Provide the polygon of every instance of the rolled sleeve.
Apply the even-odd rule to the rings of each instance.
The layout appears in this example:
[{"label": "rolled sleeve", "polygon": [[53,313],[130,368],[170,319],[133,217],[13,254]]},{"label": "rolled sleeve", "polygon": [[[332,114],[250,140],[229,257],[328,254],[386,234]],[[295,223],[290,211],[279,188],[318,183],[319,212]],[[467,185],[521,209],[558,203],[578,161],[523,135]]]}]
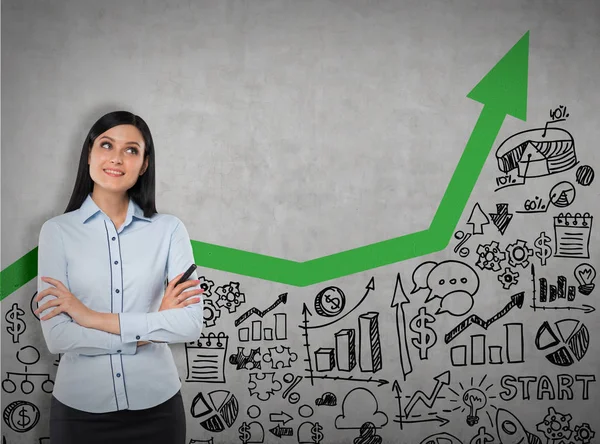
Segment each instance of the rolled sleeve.
[{"label": "rolled sleeve", "polygon": [[[90,356],[108,354],[135,354],[137,350],[137,342],[127,343],[122,341],[120,335],[84,327],[76,323],[68,314],[61,313],[47,320],[40,320],[43,335],[49,351],[54,354],[71,352]],[[37,288],[39,293],[48,288],[55,288],[54,286],[41,280],[42,275],[61,281],[70,291],[67,270],[67,261],[60,226],[53,221],[46,221],[41,228],[38,245],[38,267]],[[38,302],[38,308],[47,302],[57,298],[50,294]],[[56,307],[50,307],[39,314],[40,318],[53,311]]]},{"label": "rolled sleeve", "polygon": [[[149,313],[120,313],[121,340],[125,342],[135,340],[174,343],[190,342],[199,339],[203,325],[203,303],[201,295],[193,297],[200,297],[200,301],[181,308]],[[169,282],[188,268],[194,261],[193,252],[189,235],[183,223],[176,217],[176,226],[171,235],[167,264],[167,277]],[[184,292],[200,289],[200,285],[184,289]],[[197,271],[194,271],[189,279],[197,279]]]}]

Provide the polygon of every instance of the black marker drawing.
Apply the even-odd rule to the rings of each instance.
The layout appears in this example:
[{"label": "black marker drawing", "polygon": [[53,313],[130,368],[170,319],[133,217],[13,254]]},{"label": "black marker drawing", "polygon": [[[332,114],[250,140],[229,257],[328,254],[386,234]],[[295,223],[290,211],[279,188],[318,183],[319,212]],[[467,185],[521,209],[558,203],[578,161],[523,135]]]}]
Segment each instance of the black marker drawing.
[{"label": "black marker drawing", "polygon": [[[470,357],[470,365],[495,364],[504,364],[503,358],[506,356],[506,363],[524,363],[524,348],[523,323],[504,323],[505,331],[505,341],[504,345],[488,345],[487,361],[486,358],[486,337],[483,335],[472,335],[470,346],[471,350]],[[467,365],[468,349],[468,345],[457,345],[450,348],[450,355],[452,366],[462,367]],[[503,347],[505,352],[503,354]]]},{"label": "black marker drawing", "polygon": [[[297,326],[303,329],[313,329],[322,328],[333,324],[345,318],[360,306],[366,298],[371,291],[375,290],[375,282],[374,277],[371,277],[366,287],[366,291],[356,305],[352,309],[348,311],[343,315],[333,320],[323,324],[313,325],[308,326],[308,320],[306,317],[303,321],[302,325]],[[304,303],[303,312],[303,316],[305,313],[311,316],[313,315],[308,309]]]},{"label": "black marker drawing", "polygon": [[314,371],[312,363],[308,333],[308,315],[312,316],[306,304],[307,303],[303,303],[303,308],[302,312],[303,320],[303,325],[299,326],[303,328],[303,332],[301,336],[304,338],[304,346],[306,350],[306,358],[303,360],[308,363],[308,367],[306,370],[309,374],[310,381],[312,386],[314,386]]},{"label": "black marker drawing", "polygon": [[[403,412],[401,398],[401,391],[400,386],[397,380],[393,383],[392,389],[395,393],[395,396],[398,402],[398,413],[395,417],[393,421],[399,423],[401,431],[405,424],[417,423],[430,422],[439,423],[438,426],[442,426],[446,425],[449,421],[448,419],[441,417],[435,412],[430,412],[428,415],[432,417],[423,418],[423,415],[417,415],[412,418],[404,417]],[[443,375],[439,375],[438,378],[441,376]]]},{"label": "black marker drawing", "polygon": [[548,441],[551,442],[558,440],[567,440],[571,437],[572,433],[570,422],[573,417],[569,414],[564,414],[557,412],[553,407],[549,407],[548,413],[541,422],[536,425],[537,432],[542,432]]},{"label": "black marker drawing", "polygon": [[275,427],[268,430],[275,436],[279,438],[283,436],[293,436],[293,428],[291,427],[283,427],[279,425]]},{"label": "black marker drawing", "polygon": [[368,312],[360,315],[358,319],[359,333],[359,366],[362,372],[371,372],[375,373],[382,369],[382,356],[381,341],[379,327],[379,313],[375,312]]},{"label": "black marker drawing", "polygon": [[298,444],[320,444],[324,437],[323,428],[318,422],[313,423],[308,421],[301,423],[297,430]]},{"label": "black marker drawing", "polygon": [[574,301],[576,295],[575,286],[567,285],[567,280],[565,276],[558,275],[556,285],[552,284],[548,285],[547,278],[539,278],[539,302],[542,303],[559,301],[563,300]]},{"label": "black marker drawing", "polygon": [[463,258],[466,257],[471,253],[468,247],[463,246],[470,238],[472,236],[470,232],[466,234],[463,231],[459,230],[454,234],[454,238],[459,240],[458,244],[454,247],[453,251],[459,254],[459,256]]},{"label": "black marker drawing", "polygon": [[[517,133],[503,141],[496,152],[499,171],[509,174],[497,180],[499,186],[496,191],[509,186],[520,185],[524,184],[526,178],[540,177],[558,173],[569,170],[577,164],[573,136],[567,131],[560,128],[549,128],[545,127],[528,130]],[[521,180],[514,178],[513,174]]]},{"label": "black marker drawing", "polygon": [[[446,432],[440,432],[442,433],[437,433],[429,436],[420,442],[420,444],[463,444],[461,440],[450,434]],[[521,444],[523,443],[518,443]]]},{"label": "black marker drawing", "polygon": [[[567,117],[569,117],[566,106],[562,105],[559,105],[558,108],[552,109],[549,112],[551,120],[546,123],[546,129],[548,125],[548,124],[563,121],[565,121]],[[545,136],[545,131],[544,134]]]},{"label": "black marker drawing", "polygon": [[342,402],[342,413],[335,418],[335,429],[360,429],[365,422],[372,422],[375,428],[381,428],[387,424],[388,418],[386,414],[379,410],[378,401],[372,392],[364,388],[359,387],[352,390],[346,395]]},{"label": "black marker drawing", "polygon": [[270,363],[272,369],[278,369],[291,367],[291,363],[296,361],[298,357],[297,353],[292,352],[288,346],[279,345],[279,346],[267,348],[270,352],[263,354],[262,358],[264,362]]},{"label": "black marker drawing", "polygon": [[245,294],[239,291],[239,283],[233,281],[226,285],[220,286],[214,291],[218,297],[216,304],[221,308],[227,308],[230,313],[234,313],[241,304],[246,302],[245,299]]},{"label": "black marker drawing", "polygon": [[337,398],[335,394],[331,392],[325,392],[321,397],[316,399],[315,401],[315,405],[320,406],[336,406],[337,404]]},{"label": "black marker drawing", "polygon": [[247,410],[247,414],[251,419],[255,419],[259,417],[261,414],[261,410],[259,406],[254,404],[250,406],[249,406]]},{"label": "black marker drawing", "polygon": [[[532,285],[533,289],[532,294],[532,305],[529,307],[533,308],[534,312],[539,309],[544,310],[569,310],[567,311],[575,310],[582,311],[585,313],[590,313],[596,310],[595,308],[586,304],[582,304],[582,306],[571,306],[573,305],[566,306],[544,305],[536,304],[536,281],[534,264],[531,265]],[[540,284],[543,288],[540,292],[540,302],[548,300],[547,289],[547,282],[545,278],[540,278]],[[563,284],[563,280],[557,281],[556,290],[552,290],[552,285],[551,289],[556,295],[558,292],[558,286],[561,285],[566,285],[566,278]],[[575,296],[574,293],[570,296],[574,300]]]},{"label": "black marker drawing", "polygon": [[492,317],[485,321],[477,315],[473,314],[466,318],[462,321],[448,333],[445,336],[445,344],[449,343],[472,324],[476,324],[485,330],[496,321],[505,315],[515,307],[520,308],[522,307],[524,299],[524,292],[520,292],[511,296],[510,302],[502,309]]},{"label": "black marker drawing", "polygon": [[533,250],[528,247],[526,241],[518,239],[515,243],[509,244],[506,248],[506,256],[510,265],[513,267],[522,266],[520,267],[526,268],[529,264],[529,257],[533,256]]},{"label": "black marker drawing", "polygon": [[546,355],[548,361],[558,366],[569,366],[583,359],[588,349],[590,339],[590,335],[586,325],[575,319],[564,319],[554,323],[554,330],[550,325],[548,321],[544,321],[538,330],[535,339],[536,348],[540,351],[550,349],[554,349]]},{"label": "black marker drawing", "polygon": [[460,413],[467,413],[466,418],[466,424],[472,427],[480,423],[480,417],[485,414],[489,421],[490,426],[493,427],[493,422],[491,417],[487,408],[496,409],[497,407],[492,403],[498,397],[488,392],[494,385],[493,383],[483,386],[488,375],[484,375],[476,385],[472,376],[468,385],[461,382],[460,381],[456,390],[451,387],[447,389],[459,399],[449,399],[451,403],[461,402],[463,405],[449,410],[443,410],[446,412],[451,412],[460,409]]},{"label": "black marker drawing", "polygon": [[470,440],[470,444],[478,444],[493,443],[494,441],[494,437],[487,433],[487,432],[484,426],[483,426],[478,429],[478,430],[477,434]]},{"label": "black marker drawing", "polygon": [[454,316],[460,316],[469,312],[474,303],[473,299],[479,288],[479,277],[473,268],[463,262],[452,260],[448,260],[437,263],[430,261],[421,263],[414,271],[412,276],[414,285],[411,294],[421,289],[431,289],[425,301],[429,302],[436,298],[440,298],[440,307],[434,314],[448,313]]},{"label": "black marker drawing", "polygon": [[344,293],[340,288],[333,286],[329,286],[320,291],[315,298],[314,305],[316,313],[324,317],[334,317],[340,314],[345,307],[346,299]]},{"label": "black marker drawing", "polygon": [[300,393],[291,391],[302,381],[303,377],[299,375],[295,376],[291,373],[286,373],[283,377],[283,381],[289,385],[285,391],[283,392],[282,397],[284,399],[288,398],[288,401],[292,404],[296,404],[300,399]]},{"label": "black marker drawing", "polygon": [[49,373],[32,373],[28,371],[28,367],[37,363],[40,359],[39,351],[34,346],[23,346],[16,354],[17,360],[25,366],[24,372],[6,372],[7,377],[2,382],[2,388],[4,392],[11,393],[15,392],[17,387],[13,379],[22,379],[20,387],[23,394],[30,394],[34,391],[35,387],[34,383],[29,380],[35,378],[45,378],[41,385],[42,390],[46,393],[52,393],[54,386],[54,381],[51,380]]},{"label": "black marker drawing", "polygon": [[404,306],[410,302],[403,288],[400,273],[397,273],[396,283],[392,300],[391,307],[396,307],[396,329],[397,333],[400,357],[400,362],[404,380],[406,380],[406,376],[412,372],[412,366],[408,344]]},{"label": "black marker drawing", "polygon": [[574,439],[579,442],[583,444],[590,444],[592,439],[595,437],[595,431],[593,431],[588,423],[583,423],[580,425],[575,426],[574,431],[575,434]]},{"label": "black marker drawing", "polygon": [[3,412],[3,419],[9,428],[18,433],[23,433],[32,429],[39,422],[40,416],[39,408],[35,405],[27,401],[18,400],[9,403]]},{"label": "black marker drawing", "polygon": [[524,214],[539,213],[546,213],[549,207],[548,202],[546,202],[540,197],[536,195],[533,199],[526,199],[523,205],[523,210],[518,210],[514,212]]},{"label": "black marker drawing", "polygon": [[201,294],[203,298],[209,298],[213,295],[212,290],[214,286],[214,281],[208,279],[204,276],[199,276],[198,280],[200,281],[199,286],[205,291]]},{"label": "black marker drawing", "polygon": [[569,181],[563,181],[556,184],[551,190],[549,195],[549,199],[552,204],[558,208],[564,208],[570,205],[574,202],[576,195],[576,191],[574,187]]},{"label": "black marker drawing", "polygon": [[498,275],[498,280],[502,285],[503,289],[508,290],[514,285],[518,283],[519,272],[513,271],[508,267],[505,267],[504,272]]},{"label": "black marker drawing", "polygon": [[489,220],[487,216],[483,211],[478,203],[476,203],[473,208],[467,222],[466,223],[472,226],[472,235],[479,235],[484,233],[483,226],[489,224]]},{"label": "black marker drawing", "polygon": [[273,313],[274,323],[274,328],[270,327],[263,327],[263,320],[252,321],[251,327],[238,328],[238,338],[240,342],[259,341],[287,340],[287,313]]},{"label": "black marker drawing", "polygon": [[[204,440],[190,439],[189,443],[187,444],[214,444],[214,441],[212,437],[211,438]],[[263,442],[261,441],[260,441],[261,443]]]},{"label": "black marker drawing", "polygon": [[550,244],[552,239],[549,237],[542,231],[539,236],[534,242],[534,246],[536,250],[535,254],[540,260],[542,266],[545,266],[548,258],[552,255],[552,249]]},{"label": "black marker drawing", "polygon": [[[404,418],[409,418],[411,412],[416,405],[421,402],[431,410],[443,387],[450,384],[450,371],[446,371],[433,378],[436,382],[434,387],[431,390],[430,395],[420,390],[416,391],[411,398],[409,402],[404,409]],[[402,419],[403,423],[408,422],[404,419]]]},{"label": "black marker drawing", "polygon": [[575,215],[559,213],[559,216],[554,217],[555,249],[554,257],[579,258],[589,258],[589,248],[590,234],[593,217],[588,213],[583,214],[577,213]]},{"label": "black marker drawing", "polygon": [[19,307],[17,303],[13,303],[10,309],[6,311],[5,319],[8,324],[6,328],[7,332],[11,335],[14,343],[19,343],[19,338],[22,333],[26,331],[26,325],[22,318],[26,312]]},{"label": "black marker drawing", "polygon": [[373,423],[370,422],[366,422],[360,427],[359,436],[353,439],[353,444],[381,444],[382,440],[381,436],[377,435],[377,430]]},{"label": "black marker drawing", "polygon": [[590,185],[594,179],[594,171],[591,166],[587,165],[579,166],[576,172],[576,181],[579,185],[586,186]]},{"label": "black marker drawing", "polygon": [[270,413],[269,416],[269,420],[272,422],[279,423],[284,426],[290,421],[294,419],[294,418],[285,412],[281,411],[279,412],[281,413]]},{"label": "black marker drawing", "polygon": [[314,412],[313,408],[309,405],[308,404],[304,404],[298,408],[298,414],[300,417],[307,418],[311,417],[314,413]]},{"label": "black marker drawing", "polygon": [[236,419],[239,411],[239,404],[237,398],[230,392],[226,390],[216,390],[211,392],[205,397],[204,393],[200,392],[194,397],[191,407],[191,416],[200,420],[200,425],[206,430],[212,432],[221,432],[232,426]]},{"label": "black marker drawing", "polygon": [[315,357],[315,363],[316,371],[321,372],[325,372],[333,370],[335,363],[335,352],[333,348],[322,348],[317,349],[314,353]]},{"label": "black marker drawing", "polygon": [[261,401],[268,401],[272,395],[281,390],[282,386],[281,382],[275,379],[275,372],[259,374],[257,373],[250,373],[249,376],[248,389],[251,397],[255,395]]},{"label": "black marker drawing", "polygon": [[275,308],[281,304],[286,304],[287,300],[287,292],[279,295],[273,304],[264,310],[259,310],[258,308],[254,307],[248,310],[237,319],[236,319],[234,323],[236,327],[238,326],[251,316],[255,314],[262,318],[268,313],[275,309]]},{"label": "black marker drawing", "polygon": [[521,375],[516,377],[512,375],[505,375],[501,377],[500,386],[505,390],[499,393],[500,398],[505,401],[509,401],[515,399],[521,393],[520,400],[525,401],[534,399],[538,401],[559,399],[557,400],[571,400],[575,399],[574,382],[581,383],[580,390],[576,395],[583,400],[589,399],[589,384],[596,381],[595,375],[582,375],[560,374],[556,376],[556,383],[553,383],[549,376],[543,375],[539,376],[529,375]]},{"label": "black marker drawing", "polygon": [[260,357],[257,358],[256,355],[261,355],[260,348],[250,349],[250,352],[246,354],[244,352],[244,347],[238,347],[237,354],[233,354],[229,356],[229,360],[230,364],[235,365],[237,370],[241,370],[243,369],[248,370],[261,369]]},{"label": "black marker drawing", "polygon": [[487,244],[480,244],[476,251],[479,257],[475,265],[476,265],[482,270],[488,270],[496,272],[501,269],[501,262],[506,259],[506,252],[499,250],[499,245],[497,241],[492,241]]},{"label": "black marker drawing", "polygon": [[594,267],[590,264],[586,263],[582,263],[576,267],[574,271],[574,275],[579,284],[578,289],[581,294],[586,296],[590,295],[596,285],[593,282],[596,276],[596,271]]},{"label": "black marker drawing", "polygon": [[343,329],[335,333],[335,345],[337,366],[338,370],[348,372],[354,369],[357,362],[356,357],[355,334],[355,329]]},{"label": "black marker drawing", "polygon": [[227,353],[228,337],[224,332],[214,333],[210,331],[207,335],[202,333],[199,339],[185,344],[185,348],[187,368],[186,382],[222,383],[226,382],[225,377],[225,358]]},{"label": "black marker drawing", "polygon": [[214,305],[214,300],[210,299],[203,299],[203,321],[204,327],[208,328],[212,327],[216,325],[216,321],[220,318],[221,312],[219,308]]},{"label": "black marker drawing", "polygon": [[434,330],[428,324],[435,322],[436,318],[427,312],[425,307],[420,307],[417,313],[410,322],[409,327],[417,336],[417,338],[412,338],[412,343],[419,351],[419,357],[422,361],[428,359],[428,350],[436,344],[437,340],[437,336]]},{"label": "black marker drawing", "polygon": [[479,416],[476,414],[487,405],[487,397],[485,393],[478,388],[470,388],[464,392],[462,399],[464,403],[469,409],[468,415],[466,421],[469,426],[473,426],[479,423]]},{"label": "black marker drawing", "polygon": [[264,429],[262,425],[257,421],[253,421],[248,423],[244,421],[238,429],[239,437],[242,444],[257,443],[264,443]]},{"label": "black marker drawing", "polygon": [[496,413],[496,429],[500,443],[503,444],[543,444],[539,437],[527,431],[516,416],[504,409],[499,408]]},{"label": "black marker drawing", "polygon": [[496,213],[489,213],[490,218],[491,218],[493,223],[496,227],[502,236],[504,234],[509,224],[513,217],[513,214],[508,212],[508,203],[497,203],[496,206],[497,208]]}]

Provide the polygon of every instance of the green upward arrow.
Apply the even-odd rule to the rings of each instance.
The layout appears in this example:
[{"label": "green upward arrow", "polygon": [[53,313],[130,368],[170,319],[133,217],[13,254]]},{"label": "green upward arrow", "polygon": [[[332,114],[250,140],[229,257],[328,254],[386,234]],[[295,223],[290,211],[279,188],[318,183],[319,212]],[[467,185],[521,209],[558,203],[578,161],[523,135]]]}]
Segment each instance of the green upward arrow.
[{"label": "green upward arrow", "polygon": [[[528,74],[529,30],[466,96],[483,104],[483,109],[445,192],[429,228],[425,230],[304,262],[298,262],[197,241],[191,240],[196,264],[200,266],[295,286],[306,286],[443,250],[448,244],[501,127],[506,114],[526,121]],[[0,275],[0,301],[37,276],[37,247],[2,271]]]}]

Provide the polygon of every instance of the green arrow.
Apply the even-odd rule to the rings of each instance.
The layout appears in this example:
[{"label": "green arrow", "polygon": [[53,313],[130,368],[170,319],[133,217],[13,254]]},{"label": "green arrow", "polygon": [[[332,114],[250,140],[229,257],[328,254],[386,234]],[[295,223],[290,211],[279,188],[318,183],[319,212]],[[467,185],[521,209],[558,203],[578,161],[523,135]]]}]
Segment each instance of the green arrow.
[{"label": "green arrow", "polygon": [[[372,244],[303,262],[298,262],[197,241],[191,241],[196,264],[203,267],[300,287],[314,284],[443,250],[448,245],[506,115],[510,115],[521,120],[526,120],[528,75],[529,30],[521,38],[472,90],[467,97],[483,104],[483,108],[433,219],[428,229]],[[37,247],[0,272],[0,292],[2,300],[37,276]]]}]

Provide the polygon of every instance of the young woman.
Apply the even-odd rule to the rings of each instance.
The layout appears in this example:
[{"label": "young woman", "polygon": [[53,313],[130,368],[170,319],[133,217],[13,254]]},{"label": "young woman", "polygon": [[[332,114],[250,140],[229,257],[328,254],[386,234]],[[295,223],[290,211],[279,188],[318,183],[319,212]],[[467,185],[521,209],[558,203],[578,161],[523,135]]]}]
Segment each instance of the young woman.
[{"label": "young woman", "polygon": [[63,353],[56,376],[50,411],[50,439],[52,443],[184,444],[186,439],[186,423],[177,368],[168,344],[195,341],[200,335],[203,323],[202,293],[196,271],[185,283],[174,285],[194,261],[189,235],[183,223],[173,215],[158,213],[155,206],[155,153],[151,133],[143,119],[127,111],[116,111],[102,116],[91,128],[83,144],[75,186],[65,213],[46,221],[41,228],[38,246],[38,293],[36,297],[42,330],[50,353]]}]

